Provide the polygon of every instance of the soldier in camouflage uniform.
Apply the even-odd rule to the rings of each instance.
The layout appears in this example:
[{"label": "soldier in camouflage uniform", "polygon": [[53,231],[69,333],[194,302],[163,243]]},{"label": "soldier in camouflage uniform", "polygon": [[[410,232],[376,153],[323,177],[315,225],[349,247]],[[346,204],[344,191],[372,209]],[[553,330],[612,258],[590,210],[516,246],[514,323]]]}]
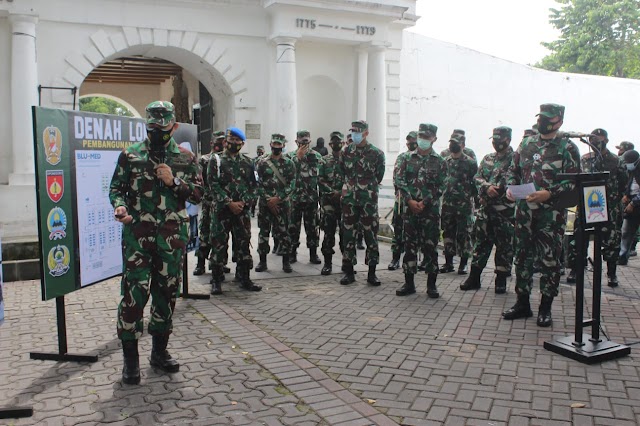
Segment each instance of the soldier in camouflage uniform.
[{"label": "soldier in camouflage uniform", "polygon": [[324,258],[324,265],[321,271],[321,275],[329,275],[332,271],[332,259],[334,252],[336,231],[338,231],[340,239],[338,244],[342,255],[344,252],[343,247],[344,241],[342,237],[342,224],[341,215],[342,209],[340,200],[344,179],[343,174],[339,168],[339,160],[343,145],[343,140],[344,136],[340,131],[335,131],[330,134],[330,144],[331,152],[327,155],[323,157],[323,162],[320,168],[319,175],[319,188],[321,200],[321,227],[324,233],[324,237],[321,250]]},{"label": "soldier in camouflage uniform", "polygon": [[[203,275],[205,271],[205,260],[208,259],[211,248],[209,243],[212,199],[207,186],[205,185],[204,190],[205,190],[201,205],[201,215],[199,227],[200,242],[200,246],[196,254],[198,259],[196,267],[192,274],[198,276]],[[200,169],[202,173],[203,182],[206,182],[206,171],[211,157],[215,158],[215,154],[219,155],[224,149],[225,131],[217,131],[212,133],[211,148],[211,152],[202,156],[199,161]]]},{"label": "soldier in camouflage uniform", "polygon": [[[400,154],[395,162],[393,176],[395,196],[392,221],[394,233],[391,244],[392,260],[388,266],[388,270],[395,270],[399,269],[400,265],[399,263],[401,254],[404,250],[403,229],[403,217],[405,204],[402,199],[397,184],[398,169]],[[417,131],[412,131],[407,134],[406,139],[407,152],[414,151],[417,147]]]},{"label": "soldier in camouflage uniform", "polygon": [[[590,143],[599,151],[601,155],[591,152],[581,157],[581,173],[609,172],[609,178],[606,182],[608,216],[610,222],[601,228],[602,250],[602,257],[607,263],[608,286],[613,287],[618,287],[616,268],[620,247],[622,216],[621,201],[627,186],[628,175],[621,159],[607,149],[608,133],[603,129],[596,129],[591,132]],[[569,243],[568,256],[568,263],[571,269],[570,273],[567,278],[567,283],[576,282],[576,248],[575,241],[573,237]],[[579,222],[580,212],[577,212],[574,228],[574,235],[581,230],[581,226],[576,226]]]},{"label": "soldier in camouflage uniform", "polygon": [[496,248],[495,259],[495,294],[506,294],[507,278],[511,272],[513,257],[514,213],[515,203],[506,198],[506,184],[505,179],[513,158],[514,152],[510,145],[512,137],[512,128],[503,126],[493,129],[492,142],[495,152],[487,155],[482,160],[477,173],[474,178],[480,201],[480,207],[476,213],[476,219],[474,228],[475,242],[470,274],[467,280],[459,286],[461,290],[472,290],[481,288],[481,273],[486,265],[494,244]]},{"label": "soldier in camouflage uniform", "polygon": [[[516,202],[515,227],[515,261],[517,302],[513,307],[503,313],[503,318],[509,320],[532,317],[529,298],[532,288],[533,263],[536,256],[541,256],[544,267],[540,281],[542,296],[537,319],[538,326],[547,327],[552,323],[551,308],[554,297],[558,294],[560,274],[560,256],[565,225],[565,210],[559,202],[568,198],[575,189],[575,184],[568,180],[556,181],[558,173],[580,173],[580,158],[577,146],[569,140],[557,134],[563,122],[564,107],[556,104],[542,104],[538,116],[538,134],[524,139],[515,154],[506,179],[507,185],[534,184],[536,190],[524,199]],[[509,188],[506,197],[511,200],[515,200]]]},{"label": "soldier in camouflage uniform", "polygon": [[297,134],[296,142],[299,148],[287,154],[296,166],[296,185],[293,197],[293,203],[289,231],[291,238],[291,244],[290,263],[297,263],[297,250],[300,244],[300,233],[303,219],[307,236],[306,243],[310,253],[310,263],[319,265],[321,261],[317,254],[317,249],[319,245],[318,210],[319,195],[318,190],[318,176],[320,167],[323,161],[322,156],[317,152],[309,148],[310,140],[310,133],[306,130],[299,130]]},{"label": "soldier in camouflage uniform", "polygon": [[245,136],[241,129],[230,127],[226,133],[226,149],[220,156],[220,165],[215,161],[209,161],[207,175],[209,188],[212,194],[214,208],[212,212],[211,242],[212,248],[212,294],[222,294],[222,286],[223,268],[228,249],[228,236],[231,231],[234,237],[234,254],[236,258],[238,278],[243,289],[251,291],[260,291],[261,287],[253,283],[250,279],[250,272],[253,267],[253,261],[249,248],[251,236],[251,228],[249,210],[251,202],[255,201],[257,190],[256,174],[252,159],[240,152],[244,144]]},{"label": "soldier in camouflage uniform", "polygon": [[622,141],[619,145],[615,147],[618,151],[618,156],[621,157],[623,156],[625,152],[629,151],[634,150],[634,144],[630,142],[626,141]]},{"label": "soldier in camouflage uniform", "polygon": [[452,153],[444,159],[447,163],[448,173],[446,183],[446,188],[443,199],[441,218],[441,227],[443,232],[444,246],[444,251],[446,262],[440,270],[441,274],[454,271],[453,258],[457,253],[461,258],[457,274],[467,274],[467,262],[472,253],[471,236],[473,224],[472,220],[473,210],[473,200],[477,193],[474,180],[477,169],[476,161],[462,152],[461,137],[453,133],[449,142],[449,149]]},{"label": "soldier in camouflage uniform", "polygon": [[[258,166],[257,165],[258,160],[265,154],[265,150],[263,145],[258,145],[256,148],[256,157],[253,159],[254,163],[254,167]],[[255,218],[255,211],[256,207],[259,203],[259,198],[258,200],[252,203],[251,206],[251,216]]]},{"label": "soldier in camouflage uniform", "polygon": [[292,270],[289,260],[290,240],[288,232],[291,207],[291,199],[295,186],[295,166],[292,160],[281,155],[286,142],[285,137],[281,134],[273,134],[270,139],[271,154],[265,155],[258,159],[256,168],[259,180],[258,193],[259,201],[258,225],[260,230],[259,237],[258,251],[260,262],[255,268],[256,272],[267,271],[267,255],[269,251],[269,234],[273,229],[274,240],[279,240],[280,248],[285,254],[282,258],[282,270],[289,274]]},{"label": "soldier in camouflage uniform", "polygon": [[400,154],[397,160],[397,173],[394,182],[398,189],[401,201],[405,204],[403,217],[404,221],[404,230],[405,252],[403,263],[403,269],[405,276],[405,284],[395,292],[397,296],[404,296],[416,293],[414,277],[417,272],[417,254],[418,248],[422,249],[426,260],[425,269],[428,275],[427,282],[427,295],[431,298],[439,298],[436,283],[438,268],[438,261],[437,245],[440,235],[440,199],[446,187],[447,165],[446,161],[433,151],[433,144],[436,140],[437,128],[434,124],[422,123],[419,127],[417,146],[415,150]]},{"label": "soldier in camouflage uniform", "polygon": [[356,245],[356,233],[360,224],[367,247],[366,256],[369,268],[367,282],[373,286],[379,286],[380,282],[376,275],[376,266],[379,260],[379,254],[377,236],[379,227],[378,204],[379,186],[384,176],[385,168],[385,157],[382,151],[367,141],[368,131],[368,124],[364,121],[354,121],[351,129],[353,142],[342,151],[339,164],[344,176],[344,184],[342,200],[342,221],[344,244],[343,267],[345,274],[339,283],[346,285],[355,282],[353,266],[357,264]]},{"label": "soldier in camouflage uniform", "polygon": [[[451,136],[453,138],[454,134],[459,136],[458,140],[459,140],[462,147],[463,153],[473,159],[477,164],[477,158],[475,152],[470,148],[466,147],[466,134],[465,130],[459,129],[454,129]],[[445,159],[452,154],[449,148],[448,148],[439,153],[441,157]]]},{"label": "soldier in camouflage uniform", "polygon": [[172,136],[178,126],[175,120],[174,106],[170,102],[154,101],[146,107],[148,137],[142,142],[133,144],[120,154],[110,186],[109,198],[114,210],[116,220],[124,224],[122,234],[124,270],[121,284],[122,298],[118,308],[117,327],[118,337],[122,340],[124,359],[122,378],[124,384],[138,384],[140,380],[138,341],[143,331],[143,311],[150,295],[152,299],[148,331],[153,337],[153,347],[150,360],[151,365],[167,372],[179,371],[179,364],[167,353],[167,343],[172,330],[172,317],[182,276],[183,262],[188,236],[188,216],[185,203],[199,204],[203,194],[202,180],[196,157],[191,152],[178,146]]}]

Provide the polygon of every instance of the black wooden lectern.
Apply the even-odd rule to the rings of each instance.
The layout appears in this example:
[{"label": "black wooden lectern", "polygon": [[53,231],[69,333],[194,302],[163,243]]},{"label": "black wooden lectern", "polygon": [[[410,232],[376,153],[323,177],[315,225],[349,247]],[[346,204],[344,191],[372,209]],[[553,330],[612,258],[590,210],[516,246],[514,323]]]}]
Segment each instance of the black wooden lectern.
[{"label": "black wooden lectern", "polygon": [[[578,211],[574,225],[574,236],[576,244],[576,292],[575,335],[544,343],[544,348],[551,351],[586,364],[593,364],[623,357],[630,354],[630,347],[600,338],[601,288],[602,263],[601,248],[602,239],[601,232],[602,226],[609,223],[605,185],[609,172],[598,173],[558,174],[558,180],[570,180],[575,182],[576,188]],[[584,289],[585,255],[588,245],[589,235],[594,235],[592,318],[584,321]],[[583,328],[591,326],[591,335],[584,333]]]}]

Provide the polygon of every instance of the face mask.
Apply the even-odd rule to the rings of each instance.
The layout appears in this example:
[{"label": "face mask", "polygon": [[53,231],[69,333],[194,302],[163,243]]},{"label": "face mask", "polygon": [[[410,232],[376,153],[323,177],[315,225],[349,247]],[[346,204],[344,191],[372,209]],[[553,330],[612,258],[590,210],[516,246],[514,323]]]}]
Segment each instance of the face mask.
[{"label": "face mask", "polygon": [[417,142],[418,148],[422,150],[426,150],[430,149],[432,145],[432,141],[428,139],[419,138]]},{"label": "face mask", "polygon": [[331,143],[330,145],[333,151],[340,151],[342,147],[342,144],[340,143]]},{"label": "face mask", "polygon": [[164,146],[171,138],[171,133],[172,129],[167,130],[163,130],[157,127],[147,131],[151,147],[156,149]]},{"label": "face mask", "polygon": [[508,146],[509,145],[508,142],[504,141],[496,140],[494,139],[492,143],[493,146],[496,152],[501,152],[505,150]]},{"label": "face mask", "polygon": [[455,154],[461,152],[462,148],[460,144],[455,143],[451,143],[449,146],[449,151]]},{"label": "face mask", "polygon": [[217,153],[221,152],[225,149],[224,148],[223,144],[214,144],[213,147],[213,151]]},{"label": "face mask", "polygon": [[363,138],[363,134],[354,132],[353,134],[352,132],[352,143],[359,144],[362,142]]},{"label": "face mask", "polygon": [[637,160],[633,163],[629,163],[625,164],[626,167],[629,172],[632,172],[636,170],[636,167],[639,160]]},{"label": "face mask", "polygon": [[242,144],[229,143],[228,145],[227,143],[227,150],[231,153],[236,153],[240,152],[241,148],[242,148]]},{"label": "face mask", "polygon": [[418,143],[416,142],[411,142],[413,143],[408,143],[407,146],[409,151],[413,151],[418,148]]},{"label": "face mask", "polygon": [[547,135],[552,133],[557,130],[553,128],[555,126],[560,122],[556,123],[552,123],[550,119],[550,118],[547,117],[542,115],[538,117],[538,132],[543,135]]},{"label": "face mask", "polygon": [[271,147],[271,151],[273,155],[277,156],[281,154],[283,149],[282,147]]}]

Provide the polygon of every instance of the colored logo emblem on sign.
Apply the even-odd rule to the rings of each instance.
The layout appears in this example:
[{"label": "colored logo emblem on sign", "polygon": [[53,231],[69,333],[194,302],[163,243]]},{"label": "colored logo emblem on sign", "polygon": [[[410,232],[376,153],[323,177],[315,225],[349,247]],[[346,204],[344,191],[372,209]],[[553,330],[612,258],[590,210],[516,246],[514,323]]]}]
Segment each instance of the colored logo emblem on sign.
[{"label": "colored logo emblem on sign", "polygon": [[44,129],[43,136],[43,141],[45,152],[47,162],[52,165],[56,165],[61,162],[62,140],[62,136],[60,131],[57,127],[50,126]]},{"label": "colored logo emblem on sign", "polygon": [[54,203],[58,203],[61,199],[63,195],[64,191],[64,178],[62,170],[46,170],[46,181],[47,193],[49,197]]},{"label": "colored logo emblem on sign", "polygon": [[67,247],[63,245],[57,245],[50,250],[48,256],[47,262],[49,270],[49,274],[54,277],[58,277],[64,275],[69,271],[70,259],[70,255],[69,251]]},{"label": "colored logo emblem on sign", "polygon": [[606,204],[606,200],[604,194],[598,189],[594,189],[587,193],[587,201],[586,205],[587,219],[588,223],[592,222],[603,221],[607,220]]},{"label": "colored logo emblem on sign", "polygon": [[66,232],[67,220],[65,212],[59,207],[54,207],[49,213],[47,219],[47,226],[50,233],[49,238],[51,240],[58,240],[66,237]]}]

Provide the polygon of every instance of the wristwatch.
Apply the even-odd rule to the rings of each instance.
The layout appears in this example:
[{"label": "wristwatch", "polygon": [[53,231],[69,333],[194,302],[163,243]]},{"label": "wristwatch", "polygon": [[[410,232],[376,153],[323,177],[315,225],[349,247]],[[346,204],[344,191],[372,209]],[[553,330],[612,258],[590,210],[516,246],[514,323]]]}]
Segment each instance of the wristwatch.
[{"label": "wristwatch", "polygon": [[182,182],[180,178],[176,177],[174,177],[173,181],[174,187],[180,186]]}]

